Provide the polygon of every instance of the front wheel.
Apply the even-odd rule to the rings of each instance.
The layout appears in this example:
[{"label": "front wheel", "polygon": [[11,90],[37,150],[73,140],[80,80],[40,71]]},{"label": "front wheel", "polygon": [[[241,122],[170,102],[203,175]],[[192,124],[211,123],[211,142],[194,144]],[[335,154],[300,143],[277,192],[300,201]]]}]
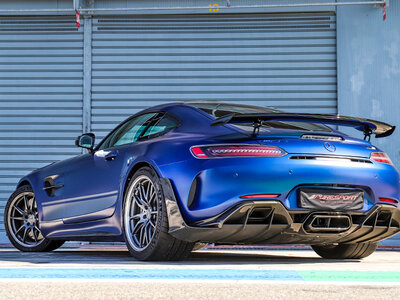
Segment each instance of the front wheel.
[{"label": "front wheel", "polygon": [[65,241],[55,240],[50,240],[44,237],[40,229],[39,222],[39,217],[35,195],[31,187],[29,186],[22,186],[13,193],[6,204],[4,216],[4,221],[6,233],[11,243],[18,249],[25,252],[42,252],[55,250],[63,245]]},{"label": "front wheel", "polygon": [[126,243],[131,255],[140,260],[156,260],[160,261],[169,260],[180,260],[185,258],[190,254],[194,244],[179,240],[168,234],[168,217],[163,193],[161,188],[160,181],[156,173],[150,167],[143,167],[137,171],[131,180],[124,199],[123,210],[123,230]]},{"label": "front wheel", "polygon": [[311,246],[316,253],[322,257],[328,259],[359,259],[364,258],[372,254],[376,249],[379,243],[370,243],[365,243],[342,244],[334,245],[313,245]]}]

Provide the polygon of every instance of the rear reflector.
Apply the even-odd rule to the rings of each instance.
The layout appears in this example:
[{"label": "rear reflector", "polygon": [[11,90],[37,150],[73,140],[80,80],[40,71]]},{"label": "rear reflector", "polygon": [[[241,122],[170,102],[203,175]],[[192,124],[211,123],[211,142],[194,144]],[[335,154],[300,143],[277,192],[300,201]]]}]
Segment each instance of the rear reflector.
[{"label": "rear reflector", "polygon": [[395,204],[398,204],[398,201],[393,199],[387,198],[379,198],[380,201],[383,202]]},{"label": "rear reflector", "polygon": [[205,158],[228,157],[280,157],[288,154],[283,150],[278,147],[272,146],[245,145],[222,145],[214,146],[210,145],[208,146],[195,146],[191,147],[191,151],[193,155],[197,158]]},{"label": "rear reflector", "polygon": [[272,198],[276,198],[280,196],[280,194],[252,194],[250,195],[246,195],[239,197],[242,199],[259,199]]},{"label": "rear reflector", "polygon": [[377,162],[384,163],[392,165],[392,162],[387,154],[383,152],[372,152],[370,156],[370,159]]}]

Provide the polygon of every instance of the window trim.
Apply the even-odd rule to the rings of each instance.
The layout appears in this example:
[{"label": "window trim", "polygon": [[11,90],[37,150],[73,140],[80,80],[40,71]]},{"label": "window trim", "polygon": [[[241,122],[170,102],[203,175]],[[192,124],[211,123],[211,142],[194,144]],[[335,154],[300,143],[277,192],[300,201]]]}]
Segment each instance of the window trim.
[{"label": "window trim", "polygon": [[[122,127],[127,123],[132,120],[132,119],[137,118],[143,115],[150,114],[155,114],[154,116],[149,119],[150,120],[158,114],[158,112],[152,111],[148,111],[150,112],[145,112],[136,114],[126,119],[117,126],[106,135],[95,148],[94,151],[98,151],[102,144],[103,145],[104,144],[106,140],[118,130]],[[102,149],[100,150],[110,149],[121,146],[124,146],[122,145],[116,145],[118,146],[113,146]]]},{"label": "window trim", "polygon": [[168,112],[163,112],[163,114],[160,120],[164,117],[167,116],[176,121],[176,125],[168,130],[166,130],[152,134],[144,136],[144,135],[148,129],[152,126],[157,124],[158,123],[153,123],[156,116],[153,119],[143,131],[138,138],[137,141],[142,141],[149,140],[156,137],[161,136],[179,127],[182,123],[180,119],[173,115]]},{"label": "window trim", "polygon": [[[160,136],[177,128],[182,124],[181,120],[177,117],[166,111],[146,111],[144,112],[140,112],[127,118],[107,134],[94,149],[93,152],[94,152],[98,151],[100,147],[107,139],[109,137],[116,131],[121,127],[131,120],[146,114],[155,114],[154,116],[149,119],[149,123],[142,132],[139,136],[135,142],[133,142],[121,145],[114,146],[102,149],[102,150],[116,148],[114,147],[119,147],[150,139],[155,137]],[[156,118],[159,114],[163,114],[163,116],[167,115],[177,121],[177,125],[171,129],[163,132],[150,135],[144,138],[142,138],[143,134],[146,132],[153,122],[154,118]]]}]

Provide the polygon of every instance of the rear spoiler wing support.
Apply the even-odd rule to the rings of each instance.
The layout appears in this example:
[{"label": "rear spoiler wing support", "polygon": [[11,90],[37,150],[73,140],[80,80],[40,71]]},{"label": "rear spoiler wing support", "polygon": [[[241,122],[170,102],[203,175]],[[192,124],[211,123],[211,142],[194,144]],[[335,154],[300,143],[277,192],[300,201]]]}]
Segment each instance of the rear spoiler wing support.
[{"label": "rear spoiler wing support", "polygon": [[314,114],[306,113],[302,114],[290,113],[261,113],[249,114],[231,113],[215,119],[210,126],[219,126],[231,123],[253,123],[253,130],[252,135],[254,136],[258,134],[261,126],[268,121],[279,121],[315,123],[353,127],[358,130],[363,132],[364,136],[364,140],[370,141],[372,133],[376,138],[380,138],[390,136],[394,132],[396,127],[383,122],[368,119],[345,116],[326,114]]}]

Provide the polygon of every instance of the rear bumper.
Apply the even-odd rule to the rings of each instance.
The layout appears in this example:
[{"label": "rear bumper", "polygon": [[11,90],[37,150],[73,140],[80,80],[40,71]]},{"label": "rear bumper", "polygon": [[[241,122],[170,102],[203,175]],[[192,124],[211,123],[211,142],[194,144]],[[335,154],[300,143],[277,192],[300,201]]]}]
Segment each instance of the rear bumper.
[{"label": "rear bumper", "polygon": [[292,159],[295,154],[283,157],[271,158],[246,158],[194,159],[175,164],[162,167],[162,177],[171,178],[179,206],[186,221],[191,224],[218,215],[243,202],[242,196],[254,194],[280,194],[276,198],[289,210],[303,209],[298,205],[297,188],[317,187],[329,189],[340,188],[360,190],[364,190],[364,204],[359,212],[367,212],[375,205],[380,203],[379,197],[400,199],[400,175],[393,166],[381,163],[344,162],[339,159],[323,160]]},{"label": "rear bumper", "polygon": [[232,244],[308,244],[313,245],[318,244],[343,243],[377,242],[400,232],[400,209],[391,205],[377,204],[365,212],[354,211],[350,212],[293,210],[288,210],[280,201],[250,201],[242,202],[214,217],[191,224],[186,224],[182,217],[170,183],[167,179],[163,178],[162,184],[166,200],[169,219],[169,233],[179,239],[192,242],[202,242]]}]

